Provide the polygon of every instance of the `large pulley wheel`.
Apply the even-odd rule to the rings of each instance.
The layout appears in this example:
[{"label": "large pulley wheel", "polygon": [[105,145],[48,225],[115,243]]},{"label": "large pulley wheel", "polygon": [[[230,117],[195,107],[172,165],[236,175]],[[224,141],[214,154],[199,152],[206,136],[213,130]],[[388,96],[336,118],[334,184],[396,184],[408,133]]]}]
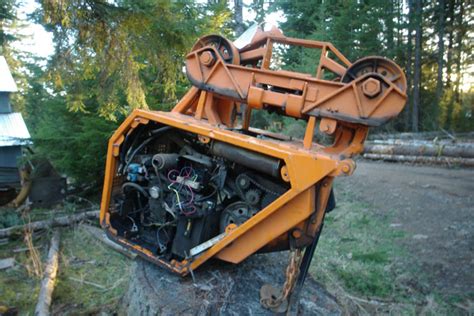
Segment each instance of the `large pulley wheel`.
[{"label": "large pulley wheel", "polygon": [[250,218],[255,215],[259,210],[253,207],[245,202],[240,201],[231,204],[226,207],[222,213],[220,221],[220,232],[224,232],[227,226],[231,224],[236,224],[234,225],[239,226],[245,222]]},{"label": "large pulley wheel", "polygon": [[345,73],[341,79],[341,82],[348,83],[364,75],[369,74],[373,74],[374,79],[381,75],[387,81],[392,83],[400,89],[404,94],[407,89],[407,84],[405,75],[400,67],[392,61],[388,59],[381,57],[376,57],[372,56],[370,57],[363,58],[357,61],[348,68]]},{"label": "large pulley wheel", "polygon": [[218,52],[220,56],[226,63],[233,64],[240,64],[240,56],[238,50],[232,42],[223,37],[219,35],[210,35],[201,38],[196,42],[192,48],[192,52],[202,48],[207,47],[213,47]]}]

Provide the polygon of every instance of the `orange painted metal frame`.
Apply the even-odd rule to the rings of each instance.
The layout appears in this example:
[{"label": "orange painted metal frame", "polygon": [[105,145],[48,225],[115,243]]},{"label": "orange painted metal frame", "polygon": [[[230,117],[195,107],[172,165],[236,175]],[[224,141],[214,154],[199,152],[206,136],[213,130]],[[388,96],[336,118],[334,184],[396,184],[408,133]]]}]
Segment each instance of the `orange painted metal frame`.
[{"label": "orange painted metal frame", "polygon": [[[334,94],[326,93],[325,98],[330,101],[339,95],[333,92],[353,86],[353,83],[345,84],[321,79],[323,68],[339,73],[352,64],[329,43],[292,39],[273,32],[269,34],[259,33],[251,44],[240,50],[240,58],[233,58],[244,63],[262,61],[261,69],[225,64],[215,47],[206,46],[200,41],[198,46],[188,57],[187,68],[188,74],[201,72],[201,79],[195,79],[193,86],[171,112],[135,110],[114,133],[109,142],[100,216],[100,223],[112,239],[136,252],[143,257],[184,276],[212,257],[234,263],[238,263],[259,250],[277,249],[279,245],[288,243],[288,234],[292,234],[298,247],[309,245],[321,226],[334,177],[353,174],[355,164],[351,157],[361,152],[369,126],[344,120],[344,115],[322,116],[319,122],[319,131],[334,137],[332,146],[323,146],[312,142],[317,126],[317,115],[307,115],[312,111],[308,104],[299,103],[298,108],[286,109],[286,114],[308,120],[304,139],[300,141],[267,137],[263,139],[251,136],[234,129],[236,125],[235,113],[238,108],[243,109],[241,130],[249,130],[254,134],[269,135],[265,132],[249,127],[251,108],[263,108],[264,102],[252,100],[252,88],[261,89],[254,82],[277,82],[281,85],[308,93],[308,86],[312,85],[315,90],[322,91],[328,87]],[[126,135],[130,133],[140,124],[148,124],[154,122],[193,134],[201,141],[218,141],[280,159],[283,163],[281,170],[282,181],[289,182],[290,188],[273,202],[241,225],[225,232],[225,236],[213,246],[195,257],[182,260],[167,262],[146,249],[119,236],[110,223],[111,196],[116,175],[119,152]],[[274,41],[323,49],[322,60],[317,70],[317,78],[309,79],[304,75],[268,70]],[[227,88],[223,90],[213,90],[203,84],[204,72],[209,71],[209,64],[216,73],[213,79]],[[253,74],[252,82],[237,82],[234,71],[247,71],[240,68],[248,68]],[[353,113],[362,100],[354,101],[356,97],[344,96],[348,101],[347,110]],[[273,104],[288,105],[292,95],[276,95]],[[406,97],[403,91],[398,91],[399,98],[384,98],[381,102],[398,103]],[[333,52],[346,66],[339,65],[325,56],[328,51]],[[394,117],[396,111],[391,110],[386,113],[388,117]],[[213,55],[199,56],[206,51],[213,51]],[[311,99],[318,98],[313,91],[309,91]],[[390,92],[401,89],[388,85]],[[216,61],[209,60],[210,56],[218,56]],[[301,99],[309,100],[304,93]],[[228,97],[232,93],[237,97]]]},{"label": "orange painted metal frame", "polygon": [[[185,114],[135,110],[116,131],[109,141],[105,180],[101,206],[100,223],[107,231],[110,237],[118,242],[135,250],[141,255],[146,257],[179,273],[185,274],[196,268],[210,258],[214,256],[227,261],[238,263],[261,248],[310,217],[315,211],[315,184],[322,180],[343,174],[350,174],[354,168],[354,163],[349,159],[337,160],[327,154],[323,154],[305,149],[302,143],[289,143],[266,140],[257,140],[253,137],[237,133],[229,130],[219,129],[205,121],[196,119]],[[276,200],[242,225],[231,231],[217,244],[193,260],[169,263],[158,259],[149,251],[122,238],[116,236],[108,217],[112,187],[115,175],[120,146],[126,134],[139,124],[146,124],[150,121],[156,122],[182,130],[264,154],[282,159],[285,163],[290,181],[291,188]],[[316,224],[321,224],[319,219]],[[319,212],[323,209],[321,205]]]}]

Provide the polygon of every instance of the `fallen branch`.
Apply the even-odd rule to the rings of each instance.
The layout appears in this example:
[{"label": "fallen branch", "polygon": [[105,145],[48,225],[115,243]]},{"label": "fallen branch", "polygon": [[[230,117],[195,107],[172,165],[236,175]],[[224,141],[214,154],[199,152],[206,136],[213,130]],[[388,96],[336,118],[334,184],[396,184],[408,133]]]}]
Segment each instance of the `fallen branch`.
[{"label": "fallen branch", "polygon": [[107,288],[105,286],[92,282],[80,279],[75,278],[73,277],[69,277],[69,279],[80,283],[83,284],[89,285],[93,286],[102,290],[107,290]]},{"label": "fallen branch", "polygon": [[474,158],[466,158],[444,157],[436,157],[414,156],[399,155],[379,154],[374,154],[368,153],[363,155],[364,158],[368,159],[388,161],[395,162],[407,162],[416,163],[446,165],[456,165],[470,167],[474,167]]},{"label": "fallen branch", "polygon": [[90,225],[85,225],[85,224],[81,226],[93,236],[108,246],[126,256],[132,259],[133,259],[137,256],[136,254],[121,246],[110,240],[102,229],[97,228]]},{"label": "fallen branch", "polygon": [[60,239],[58,231],[55,231],[51,240],[51,245],[48,254],[47,262],[41,286],[37,304],[35,310],[35,316],[41,316],[50,315],[50,309],[52,298],[52,294],[54,290],[55,282],[57,274],[59,262],[59,241]]},{"label": "fallen branch", "polygon": [[89,211],[87,212],[59,217],[48,220],[34,222],[27,224],[14,226],[2,229],[0,229],[0,238],[8,237],[14,234],[23,232],[25,230],[35,231],[55,227],[64,226],[68,226],[74,223],[90,218],[99,218],[99,211]]},{"label": "fallen branch", "polygon": [[[27,247],[23,247],[25,248],[16,248],[12,250],[13,252],[14,253],[18,253],[27,251],[31,251],[31,249]],[[32,247],[37,250],[38,249],[42,248],[41,244],[40,246]]]}]

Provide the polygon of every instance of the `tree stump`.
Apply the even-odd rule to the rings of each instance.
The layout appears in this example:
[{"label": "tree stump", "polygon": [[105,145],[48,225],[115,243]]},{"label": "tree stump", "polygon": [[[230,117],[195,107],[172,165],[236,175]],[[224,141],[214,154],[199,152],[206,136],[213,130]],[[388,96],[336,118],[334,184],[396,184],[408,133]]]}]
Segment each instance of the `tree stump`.
[{"label": "tree stump", "polygon": [[[268,283],[280,289],[285,279],[284,274],[288,260],[288,252],[279,253],[254,255],[238,266],[215,260],[200,267],[194,274],[195,278],[194,283],[191,276],[180,277],[141,259],[134,260],[128,289],[122,301],[121,308],[123,312],[129,315],[273,315],[275,314],[261,307],[259,293],[261,286]],[[342,311],[333,297],[308,275],[301,293],[299,315],[341,315]]]}]

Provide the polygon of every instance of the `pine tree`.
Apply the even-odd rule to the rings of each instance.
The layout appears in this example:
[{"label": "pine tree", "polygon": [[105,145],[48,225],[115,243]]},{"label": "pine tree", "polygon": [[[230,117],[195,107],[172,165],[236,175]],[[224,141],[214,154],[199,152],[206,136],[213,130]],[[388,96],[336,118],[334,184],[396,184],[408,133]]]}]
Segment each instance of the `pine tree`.
[{"label": "pine tree", "polygon": [[46,70],[30,65],[30,88],[27,94],[27,118],[32,127],[32,134],[37,151],[51,160],[58,169],[81,183],[101,183],[107,142],[119,122],[134,108],[144,108],[165,110],[171,108],[190,86],[183,72],[184,58],[198,37],[206,34],[224,31],[227,35],[231,33],[230,24],[231,12],[222,2],[199,4],[189,2],[137,1],[119,1],[113,2],[102,0],[61,2],[46,0],[35,16],[45,27],[53,32],[56,51],[49,62]]}]

